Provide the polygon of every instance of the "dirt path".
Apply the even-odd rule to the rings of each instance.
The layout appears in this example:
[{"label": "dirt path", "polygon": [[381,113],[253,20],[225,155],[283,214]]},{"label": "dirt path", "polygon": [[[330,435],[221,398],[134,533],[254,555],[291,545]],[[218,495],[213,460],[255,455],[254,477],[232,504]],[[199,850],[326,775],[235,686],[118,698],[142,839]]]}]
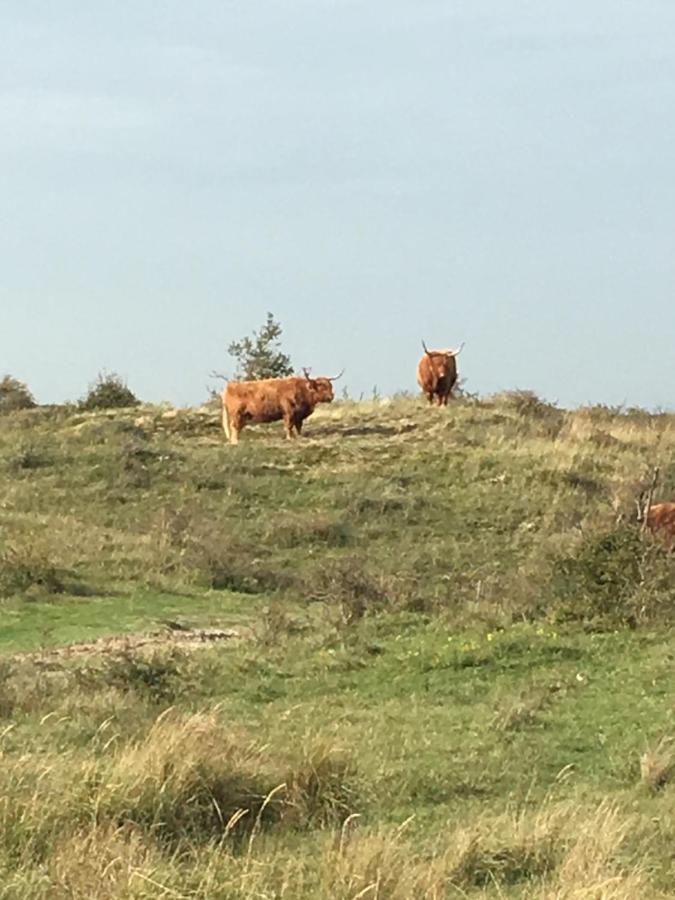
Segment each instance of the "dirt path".
[{"label": "dirt path", "polygon": [[237,643],[250,636],[245,629],[236,628],[192,628],[174,623],[170,623],[163,629],[150,632],[103,637],[95,640],[78,642],[63,646],[13,654],[6,658],[16,661],[28,661],[45,664],[71,658],[93,655],[114,655],[124,653],[146,652],[161,648],[176,647],[186,650],[202,649],[213,644],[227,641]]}]

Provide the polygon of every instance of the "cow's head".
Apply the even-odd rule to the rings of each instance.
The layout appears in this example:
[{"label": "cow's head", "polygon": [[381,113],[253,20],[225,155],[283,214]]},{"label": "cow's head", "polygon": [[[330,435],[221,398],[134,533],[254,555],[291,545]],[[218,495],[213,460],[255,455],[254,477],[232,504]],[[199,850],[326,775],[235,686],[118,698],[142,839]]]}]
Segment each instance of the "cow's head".
[{"label": "cow's head", "polygon": [[424,341],[421,342],[425,353],[431,364],[435,374],[439,378],[443,378],[456,375],[456,368],[455,357],[460,353],[464,345],[464,342],[456,349],[428,350]]},{"label": "cow's head", "polygon": [[333,381],[337,380],[343,374],[344,370],[337,376],[333,377],[324,377],[312,378],[308,370],[303,368],[303,371],[313,398],[316,403],[326,402],[327,403],[332,402],[334,398]]}]

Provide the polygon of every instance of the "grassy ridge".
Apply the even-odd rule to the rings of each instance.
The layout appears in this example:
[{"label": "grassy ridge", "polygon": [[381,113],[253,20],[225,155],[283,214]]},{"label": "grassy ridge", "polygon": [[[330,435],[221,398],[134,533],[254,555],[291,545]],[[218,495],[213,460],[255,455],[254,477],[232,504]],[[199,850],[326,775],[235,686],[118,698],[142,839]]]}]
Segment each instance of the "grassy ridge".
[{"label": "grassy ridge", "polygon": [[[642,539],[630,521],[636,492],[654,464],[662,465],[664,494],[675,493],[675,417],[600,409],[565,412],[517,394],[437,412],[409,399],[323,408],[307,423],[308,440],[287,446],[276,428],[247,430],[239,448],[224,447],[215,415],[148,409],[104,415],[40,409],[0,418],[0,597],[0,754],[0,896],[15,897],[271,897],[670,897],[674,876],[670,737],[673,733],[673,564],[653,541]],[[236,626],[246,639],[195,652],[172,643],[145,653],[130,649],[69,659],[12,654],[90,637],[160,628],[167,619],[190,625]]]}]

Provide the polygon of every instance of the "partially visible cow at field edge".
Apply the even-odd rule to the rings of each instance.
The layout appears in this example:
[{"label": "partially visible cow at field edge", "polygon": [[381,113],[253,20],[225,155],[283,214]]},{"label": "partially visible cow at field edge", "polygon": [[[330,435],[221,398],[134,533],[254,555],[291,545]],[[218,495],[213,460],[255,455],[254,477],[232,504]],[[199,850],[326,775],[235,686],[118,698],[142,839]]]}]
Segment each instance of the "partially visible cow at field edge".
[{"label": "partially visible cow at field edge", "polygon": [[[646,513],[646,527],[655,535],[660,532],[664,539],[666,549],[671,553],[675,548],[675,502],[664,502],[650,505]],[[638,502],[638,521],[644,522],[645,516],[645,512]]]},{"label": "partially visible cow at field edge", "polygon": [[246,424],[271,422],[283,419],[287,440],[301,434],[303,422],[314,410],[318,403],[331,402],[334,398],[332,382],[340,377],[342,373],[334,378],[323,377],[311,378],[306,369],[304,377],[297,376],[253,381],[229,382],[223,393],[223,427],[227,438],[232,445],[238,443],[240,431]]},{"label": "partially visible cow at field edge", "polygon": [[417,370],[417,381],[430,403],[436,398],[438,407],[447,405],[448,398],[452,398],[452,390],[457,380],[457,370],[456,357],[464,346],[463,342],[457,350],[428,350],[423,340],[424,355],[419,362]]}]

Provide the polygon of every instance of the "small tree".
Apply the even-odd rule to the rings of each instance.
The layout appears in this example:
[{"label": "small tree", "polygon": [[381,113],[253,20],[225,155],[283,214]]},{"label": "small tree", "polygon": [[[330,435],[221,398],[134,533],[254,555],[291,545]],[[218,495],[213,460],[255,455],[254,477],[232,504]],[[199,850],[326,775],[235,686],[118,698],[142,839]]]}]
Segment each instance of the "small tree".
[{"label": "small tree", "polygon": [[88,410],[131,407],[140,405],[140,402],[121,377],[115,373],[103,373],[98,374],[96,381],[90,386],[86,396],[79,401],[79,409]]},{"label": "small tree", "polygon": [[26,385],[9,375],[5,375],[0,382],[0,413],[11,412],[17,410],[34,408],[37,404],[32,394]]},{"label": "small tree", "polygon": [[272,314],[268,312],[265,324],[251,337],[245,337],[238,341],[232,342],[228,348],[228,354],[237,360],[237,369],[235,377],[242,380],[257,380],[261,379],[285,377],[293,373],[290,357],[280,350],[280,339],[282,332],[282,327],[274,318]]}]

